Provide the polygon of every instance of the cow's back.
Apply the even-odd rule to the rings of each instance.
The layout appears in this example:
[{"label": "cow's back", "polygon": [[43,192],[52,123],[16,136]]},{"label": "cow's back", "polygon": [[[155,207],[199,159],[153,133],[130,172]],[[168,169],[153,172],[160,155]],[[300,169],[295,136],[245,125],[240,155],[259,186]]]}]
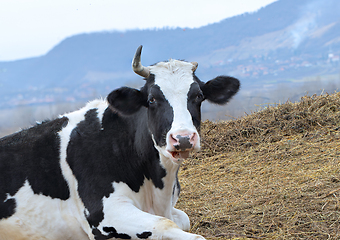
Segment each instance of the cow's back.
[{"label": "cow's back", "polygon": [[65,200],[69,198],[69,192],[67,184],[62,174],[59,164],[59,155],[60,141],[57,133],[67,124],[68,118],[60,118],[55,120],[42,123],[33,127],[5,137],[0,140],[0,206],[5,207],[0,210],[0,219],[8,217],[13,213],[15,206],[15,199],[11,198],[24,186],[25,182],[30,185],[34,193],[54,198]]}]

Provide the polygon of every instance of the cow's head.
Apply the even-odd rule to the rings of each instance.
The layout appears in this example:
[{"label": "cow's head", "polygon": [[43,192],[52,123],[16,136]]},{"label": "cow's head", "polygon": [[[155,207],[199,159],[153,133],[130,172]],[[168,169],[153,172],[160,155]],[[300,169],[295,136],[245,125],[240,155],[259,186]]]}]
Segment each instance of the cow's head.
[{"label": "cow's head", "polygon": [[183,61],[173,60],[166,62],[160,62],[154,65],[147,67],[143,67],[140,60],[142,45],[137,50],[133,62],[133,68],[136,73],[144,77],[146,81],[145,85],[139,90],[126,87],[119,88],[110,93],[107,99],[112,108],[121,114],[126,115],[130,115],[136,113],[142,107],[146,107],[148,116],[148,126],[156,148],[161,154],[177,163],[189,156],[190,151],[200,149],[200,138],[199,133],[201,117],[201,103],[205,100],[218,104],[225,104],[238,90],[240,85],[238,80],[234,78],[225,76],[220,76],[205,83],[199,80],[194,73],[197,67],[197,63],[192,63]]}]

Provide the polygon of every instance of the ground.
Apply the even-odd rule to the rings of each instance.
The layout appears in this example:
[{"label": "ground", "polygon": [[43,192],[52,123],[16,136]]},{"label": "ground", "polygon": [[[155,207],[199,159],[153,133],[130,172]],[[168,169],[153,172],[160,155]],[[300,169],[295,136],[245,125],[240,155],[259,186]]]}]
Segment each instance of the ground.
[{"label": "ground", "polygon": [[333,93],[320,96],[304,97],[297,103],[288,102],[277,106],[269,106],[260,111],[235,120],[215,123],[208,121],[203,122],[201,131],[202,139],[202,150],[184,163],[179,173],[182,189],[181,195],[177,207],[189,214],[192,226],[191,232],[202,235],[209,239],[340,239],[340,93]]}]

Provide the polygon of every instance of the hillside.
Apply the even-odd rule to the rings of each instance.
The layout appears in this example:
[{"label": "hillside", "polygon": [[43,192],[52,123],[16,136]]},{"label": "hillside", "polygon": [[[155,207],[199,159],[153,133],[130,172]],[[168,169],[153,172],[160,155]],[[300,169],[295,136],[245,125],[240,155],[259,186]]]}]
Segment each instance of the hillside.
[{"label": "hillside", "polygon": [[189,214],[192,225],[191,231],[203,235],[208,239],[340,239],[340,92],[330,95],[326,94],[321,96],[303,97],[299,103],[288,102],[274,107],[268,107],[260,111],[236,120],[216,123],[204,121],[201,131],[203,149],[183,164],[179,174],[182,187],[181,196],[177,206]]},{"label": "hillside", "polygon": [[[220,22],[195,29],[160,29],[101,32],[75,35],[63,40],[44,56],[10,62],[0,62],[0,109],[28,105],[33,105],[82,102],[108,94],[112,89],[124,85],[139,85],[141,80],[131,70],[131,62],[134,52],[139,45],[144,45],[142,62],[146,65],[171,58],[199,62],[197,74],[205,81],[222,74],[240,78],[244,91],[258,89],[266,93],[272,91],[278,83],[287,82],[294,90],[302,86],[290,80],[311,76],[339,75],[340,33],[340,2],[336,0],[279,0],[253,13],[249,13],[226,19]],[[339,81],[332,80],[324,84],[336,86],[326,91],[333,91],[340,88]],[[319,86],[313,88],[312,94],[320,90]],[[240,92],[245,99],[249,96],[245,93]]]}]

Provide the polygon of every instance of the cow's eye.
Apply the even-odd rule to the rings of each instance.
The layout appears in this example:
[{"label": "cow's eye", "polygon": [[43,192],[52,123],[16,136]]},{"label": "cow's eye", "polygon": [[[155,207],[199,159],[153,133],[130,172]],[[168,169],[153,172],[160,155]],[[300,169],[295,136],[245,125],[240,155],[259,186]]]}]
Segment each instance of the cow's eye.
[{"label": "cow's eye", "polygon": [[204,97],[202,93],[198,93],[196,97],[196,101],[199,102],[203,101],[204,99]]},{"label": "cow's eye", "polygon": [[149,99],[149,104],[154,104],[156,102],[155,97],[154,99],[153,97]]}]

